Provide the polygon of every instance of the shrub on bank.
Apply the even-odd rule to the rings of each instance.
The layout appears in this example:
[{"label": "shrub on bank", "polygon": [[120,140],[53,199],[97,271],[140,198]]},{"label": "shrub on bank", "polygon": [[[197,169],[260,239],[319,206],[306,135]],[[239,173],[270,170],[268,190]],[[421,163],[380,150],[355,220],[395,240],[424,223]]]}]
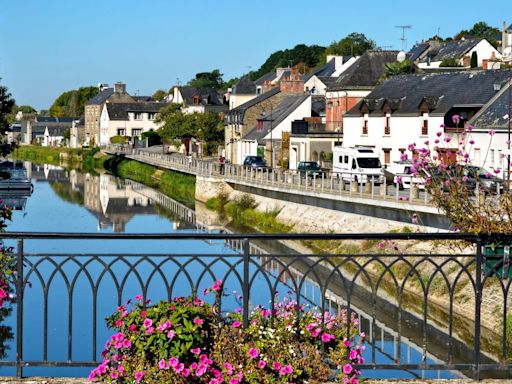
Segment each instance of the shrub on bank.
[{"label": "shrub on bank", "polygon": [[[221,317],[217,308],[196,297],[181,297],[146,307],[142,301],[142,296],[138,296],[134,306],[129,308],[130,303],[120,307],[108,320],[108,325],[116,331],[107,342],[103,354],[104,360],[89,376],[89,380],[113,383],[189,383],[228,384],[247,383],[282,383],[323,382],[334,376],[338,382],[356,384],[361,373],[354,365],[363,363],[362,357],[364,334],[357,334],[358,320],[355,315],[349,318],[346,311],[336,315],[308,310],[287,298],[276,304],[272,310],[257,306],[250,314],[249,327],[245,329],[241,326],[241,309]],[[208,291],[220,295],[222,291],[222,281],[217,281]],[[338,368],[335,373],[327,361]]]}]

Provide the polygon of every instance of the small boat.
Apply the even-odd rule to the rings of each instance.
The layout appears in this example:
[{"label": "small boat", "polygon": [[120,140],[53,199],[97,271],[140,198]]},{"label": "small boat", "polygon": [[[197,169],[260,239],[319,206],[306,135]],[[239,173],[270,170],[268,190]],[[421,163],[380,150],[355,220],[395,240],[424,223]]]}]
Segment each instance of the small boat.
[{"label": "small boat", "polygon": [[26,170],[21,163],[14,163],[9,161],[5,161],[0,163],[0,190],[26,190],[31,191],[33,190],[33,186],[29,179],[28,179]]}]

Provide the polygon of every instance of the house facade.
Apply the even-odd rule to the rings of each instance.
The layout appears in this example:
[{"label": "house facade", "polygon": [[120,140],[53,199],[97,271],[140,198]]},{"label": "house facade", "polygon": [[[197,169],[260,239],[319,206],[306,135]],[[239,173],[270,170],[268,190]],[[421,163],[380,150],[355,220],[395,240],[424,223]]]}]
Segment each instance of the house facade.
[{"label": "house facade", "polygon": [[158,111],[166,105],[165,103],[152,102],[150,103],[110,103],[108,102],[104,104],[100,119],[100,129],[99,144],[102,146],[109,145],[111,137],[118,136],[124,136],[131,140],[140,139],[143,133],[152,130],[156,130],[160,127],[154,122]]},{"label": "house facade", "polygon": [[100,92],[95,97],[91,98],[85,107],[84,112],[85,137],[83,143],[86,145],[94,145],[100,143],[100,119],[104,105],[107,101],[111,103],[132,103],[136,101],[126,92],[126,84],[120,82],[115,84],[114,83],[114,88],[110,88],[106,85],[100,84]]},{"label": "house facade", "polygon": [[[422,148],[427,140],[431,145],[439,139],[438,134],[449,137],[448,142],[444,141],[439,144],[438,156],[449,162],[455,161],[460,132],[499,91],[507,83],[508,75],[506,71],[481,71],[446,72],[417,75],[408,75],[394,76],[378,87],[360,102],[345,115],[345,126],[342,146],[348,147],[365,146],[376,148],[384,165],[400,160],[403,153],[409,158],[418,155],[408,146],[413,143]],[[483,160],[476,152],[472,155],[476,165],[481,165]],[[460,116],[460,123],[456,126],[451,118],[455,115]]]},{"label": "house facade", "polygon": [[202,88],[187,86],[180,87],[176,86],[173,89],[173,94],[171,99],[170,97],[170,102],[180,104],[182,104],[182,111],[187,114],[200,113],[211,111],[218,113],[224,112],[229,108],[224,93],[212,88]]}]

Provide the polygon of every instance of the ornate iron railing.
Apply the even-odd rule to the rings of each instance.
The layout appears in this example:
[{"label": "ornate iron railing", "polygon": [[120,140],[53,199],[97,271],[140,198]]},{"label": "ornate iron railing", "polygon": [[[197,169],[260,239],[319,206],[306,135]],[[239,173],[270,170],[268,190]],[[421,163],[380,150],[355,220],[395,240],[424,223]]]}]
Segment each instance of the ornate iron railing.
[{"label": "ornate iron railing", "polygon": [[[508,246],[501,255],[498,246],[512,243],[512,235],[489,236],[449,233],[339,234],[219,234],[196,233],[152,234],[6,233],[1,236],[5,243],[17,241],[14,254],[17,258],[15,348],[17,357],[0,361],[0,365],[16,367],[16,375],[22,377],[24,367],[89,367],[99,363],[99,347],[100,308],[111,302],[110,313],[135,291],[149,297],[156,291],[163,297],[197,293],[217,279],[222,279],[225,286],[241,292],[244,324],[247,325],[250,308],[265,301],[272,306],[278,290],[287,289],[296,301],[317,306],[321,311],[345,308],[358,314],[360,331],[365,331],[372,347],[362,370],[405,370],[413,373],[419,370],[455,370],[474,377],[510,378],[512,367],[512,301]],[[28,357],[24,352],[29,344],[38,343],[33,334],[41,335],[41,347],[37,358]],[[62,338],[64,358],[54,358],[51,346],[56,336]],[[305,243],[313,249],[331,249],[328,253],[305,253],[292,250]],[[231,298],[222,298],[221,310],[229,310]],[[130,250],[113,252],[101,251],[105,247]],[[147,247],[149,241],[160,248],[156,253]],[[35,302],[42,307],[39,314],[34,308]],[[209,252],[194,251],[206,246]],[[487,244],[498,245],[493,252]],[[60,321],[63,329],[52,324]],[[76,250],[76,244],[85,249]],[[409,355],[417,355],[416,361]]]}]

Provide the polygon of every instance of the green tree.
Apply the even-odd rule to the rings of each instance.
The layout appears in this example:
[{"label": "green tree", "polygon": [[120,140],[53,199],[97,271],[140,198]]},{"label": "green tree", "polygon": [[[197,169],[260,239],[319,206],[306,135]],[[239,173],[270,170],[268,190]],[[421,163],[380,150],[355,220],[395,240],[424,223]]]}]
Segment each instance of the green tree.
[{"label": "green tree", "polygon": [[160,89],[156,91],[155,91],[151,98],[155,101],[162,101],[166,95],[166,92],[164,90]]},{"label": "green tree", "polygon": [[316,45],[308,46],[304,44],[300,44],[291,49],[281,50],[272,53],[258,70],[250,73],[250,79],[254,81],[265,74],[271,72],[280,67],[290,67],[302,63],[299,67],[305,71],[318,65],[323,63],[325,60],[324,52],[326,48]]},{"label": "green tree", "polygon": [[398,62],[386,63],[385,65],[385,69],[384,74],[385,78],[389,78],[389,77],[397,75],[414,73],[415,69],[414,64],[410,61],[406,59],[402,62]]},{"label": "green tree", "polygon": [[49,111],[50,116],[55,117],[81,117],[84,113],[84,108],[89,99],[97,95],[99,91],[97,87],[90,86],[88,87],[81,87],[77,90],[73,90],[62,93],[54,102],[50,108]]},{"label": "green tree", "polygon": [[440,64],[440,67],[461,67],[461,65],[457,59],[453,58],[444,58]]},{"label": "green tree", "polygon": [[471,56],[470,65],[471,68],[475,68],[478,67],[478,60],[477,53],[478,52],[474,51]]},{"label": "green tree", "polygon": [[207,154],[211,154],[214,153],[217,146],[224,142],[224,120],[222,115],[211,111],[196,115],[196,130],[195,137],[207,144],[206,149]]},{"label": "green tree", "polygon": [[224,85],[224,82],[222,78],[223,74],[217,69],[212,70],[214,71],[209,72],[205,72],[197,73],[195,78],[189,81],[188,85],[195,87],[204,87],[218,89],[222,89]]},{"label": "green tree", "polygon": [[0,85],[0,150],[0,155],[4,157],[10,153],[14,148],[16,144],[7,142],[5,135],[6,130],[9,128],[9,124],[8,117],[12,110],[15,105],[15,101],[11,95],[8,91],[7,87]]},{"label": "green tree", "polygon": [[361,55],[368,50],[375,49],[376,45],[375,41],[366,37],[363,33],[359,33],[353,32],[337,42],[333,42],[326,50],[326,54],[338,55],[347,56],[357,56]]},{"label": "green tree", "polygon": [[500,35],[500,30],[497,28],[489,26],[486,22],[481,21],[474,24],[472,28],[468,30],[462,30],[453,38],[456,40],[460,40],[463,36],[475,37],[479,37],[487,39],[493,46],[498,47],[498,42],[495,38]]},{"label": "green tree", "polygon": [[181,104],[172,103],[167,106],[162,108],[157,115],[155,122],[162,125],[157,131],[157,132],[165,143],[170,143],[176,140],[179,140],[185,137],[190,137],[194,136],[196,131],[195,120],[190,117],[194,115],[186,115],[181,110]]}]

